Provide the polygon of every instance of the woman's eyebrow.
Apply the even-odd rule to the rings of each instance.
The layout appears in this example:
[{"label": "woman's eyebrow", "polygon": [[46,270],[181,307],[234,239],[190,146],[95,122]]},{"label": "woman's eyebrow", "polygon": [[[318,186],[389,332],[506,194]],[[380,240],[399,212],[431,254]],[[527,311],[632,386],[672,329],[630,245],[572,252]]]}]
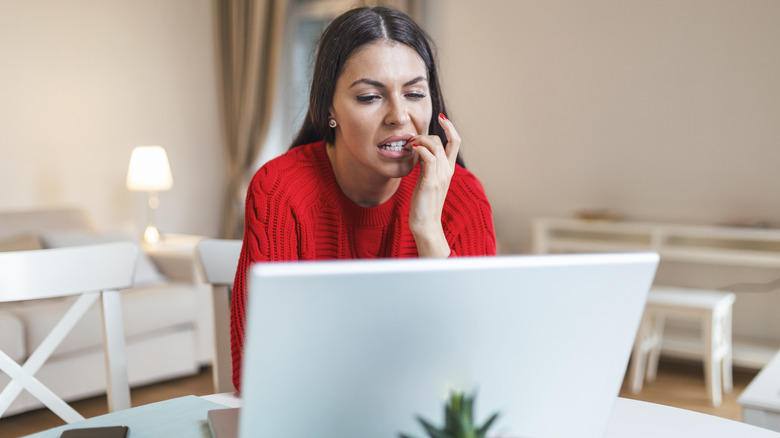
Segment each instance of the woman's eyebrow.
[{"label": "woman's eyebrow", "polygon": [[404,84],[404,87],[408,86],[413,85],[422,81],[426,81],[427,83],[427,78],[423,76],[419,76],[409,81]]},{"label": "woman's eyebrow", "polygon": [[[366,78],[361,78],[351,84],[349,88],[351,88],[359,84],[366,84],[377,87],[382,89],[386,88],[385,84],[381,83],[381,82]],[[419,76],[403,84],[404,87],[408,86],[413,85],[422,81],[428,81],[424,76]]]},{"label": "woman's eyebrow", "polygon": [[377,87],[378,88],[385,88],[385,86],[383,83],[373,80],[365,78],[361,78],[351,84],[349,88],[351,88],[359,84],[366,84]]}]

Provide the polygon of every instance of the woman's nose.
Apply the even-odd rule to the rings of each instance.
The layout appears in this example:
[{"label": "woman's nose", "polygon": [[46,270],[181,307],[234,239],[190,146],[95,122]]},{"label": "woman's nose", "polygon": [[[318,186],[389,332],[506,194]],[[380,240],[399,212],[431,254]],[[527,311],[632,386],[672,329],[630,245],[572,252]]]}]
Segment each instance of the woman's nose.
[{"label": "woman's nose", "polygon": [[401,99],[391,99],[388,104],[388,110],[385,119],[385,124],[392,125],[402,126],[407,123],[410,119],[408,108]]}]

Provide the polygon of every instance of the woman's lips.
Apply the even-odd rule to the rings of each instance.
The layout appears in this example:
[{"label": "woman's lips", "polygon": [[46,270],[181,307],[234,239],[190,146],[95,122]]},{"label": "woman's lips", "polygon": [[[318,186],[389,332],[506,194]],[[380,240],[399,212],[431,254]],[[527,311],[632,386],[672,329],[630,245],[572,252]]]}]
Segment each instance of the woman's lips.
[{"label": "woman's lips", "polygon": [[413,155],[412,142],[407,140],[408,141],[398,141],[382,144],[376,147],[381,155],[390,158],[405,158]]},{"label": "woman's lips", "polygon": [[[377,147],[384,148],[382,147],[398,148],[400,142],[400,147],[404,147],[414,136],[411,134],[404,134],[402,135],[394,135],[386,138],[379,142]],[[411,149],[411,145],[407,147]]]},{"label": "woman's lips", "polygon": [[400,151],[404,149],[407,144],[410,144],[406,141],[394,141],[396,142],[392,142],[385,144],[379,145],[379,148],[382,149],[392,151]]}]

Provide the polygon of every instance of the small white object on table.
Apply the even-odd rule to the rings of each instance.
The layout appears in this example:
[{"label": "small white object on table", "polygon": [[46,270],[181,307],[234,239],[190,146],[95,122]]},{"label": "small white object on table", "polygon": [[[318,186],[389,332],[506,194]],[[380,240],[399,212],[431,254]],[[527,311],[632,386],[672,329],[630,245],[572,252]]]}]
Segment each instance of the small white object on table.
[{"label": "small white object on table", "polygon": [[778,352],[770,362],[751,382],[738,399],[738,403],[743,406],[743,422],[773,430],[780,431],[780,352]]},{"label": "small white object on table", "polygon": [[242,400],[238,397],[236,392],[228,392],[224,393],[220,393],[201,396],[201,398],[214,403],[217,403],[229,408],[236,408],[242,406]]}]

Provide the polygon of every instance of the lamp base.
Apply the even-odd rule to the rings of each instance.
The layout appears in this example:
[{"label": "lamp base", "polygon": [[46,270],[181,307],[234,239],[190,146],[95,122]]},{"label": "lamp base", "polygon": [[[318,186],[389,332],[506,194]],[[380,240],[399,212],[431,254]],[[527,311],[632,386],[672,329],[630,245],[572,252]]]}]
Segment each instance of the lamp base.
[{"label": "lamp base", "polygon": [[160,243],[161,236],[157,228],[153,225],[148,225],[143,234],[143,242],[147,245],[154,246]]}]

